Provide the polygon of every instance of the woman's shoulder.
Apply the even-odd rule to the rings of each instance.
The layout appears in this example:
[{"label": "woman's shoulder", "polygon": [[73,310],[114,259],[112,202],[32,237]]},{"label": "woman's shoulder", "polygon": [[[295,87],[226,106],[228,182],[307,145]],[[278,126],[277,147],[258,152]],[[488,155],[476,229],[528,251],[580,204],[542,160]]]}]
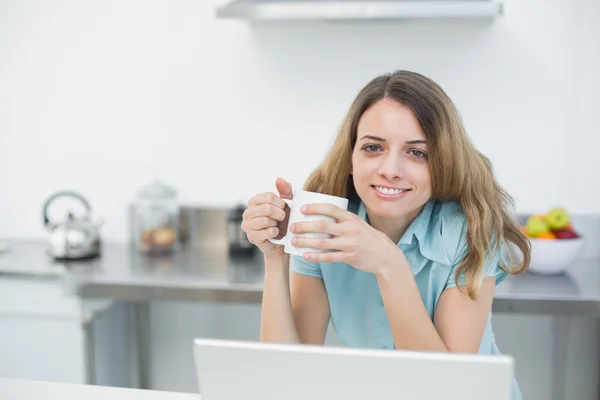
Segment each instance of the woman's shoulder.
[{"label": "woman's shoulder", "polygon": [[433,200],[434,203],[431,223],[439,225],[441,229],[445,229],[444,235],[453,235],[462,232],[465,228],[467,224],[466,216],[462,207],[457,201],[449,201]]},{"label": "woman's shoulder", "polygon": [[[435,206],[437,210],[437,223],[436,227],[441,233],[441,240],[449,260],[450,260],[450,266],[454,269],[459,265],[464,258],[468,250],[468,243],[467,239],[468,227],[468,223],[467,218],[462,206],[458,203],[454,201],[438,201]],[[502,262],[503,252],[502,248],[491,248],[486,251],[485,260],[486,266],[484,270],[485,277],[496,276],[496,286],[503,281],[509,275],[498,267]],[[461,282],[466,283],[466,279],[462,275]],[[455,284],[450,282],[448,287],[452,287]]]},{"label": "woman's shoulder", "polygon": [[466,217],[463,209],[461,205],[456,201],[451,200],[445,201],[439,200],[435,200],[435,208],[438,212],[441,218],[445,219],[446,222],[450,221],[456,223],[466,223]]},{"label": "woman's shoulder", "polygon": [[454,263],[462,249],[466,246],[467,220],[466,216],[462,207],[457,201],[447,201],[435,200],[430,225],[430,232],[436,234],[443,244],[443,246],[449,260]]}]

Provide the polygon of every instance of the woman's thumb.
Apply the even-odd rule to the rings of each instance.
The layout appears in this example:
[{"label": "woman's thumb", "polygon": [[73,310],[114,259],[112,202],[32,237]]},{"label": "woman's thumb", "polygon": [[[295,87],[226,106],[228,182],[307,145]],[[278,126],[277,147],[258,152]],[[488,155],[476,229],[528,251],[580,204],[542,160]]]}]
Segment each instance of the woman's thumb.
[{"label": "woman's thumb", "polygon": [[291,199],[293,198],[293,194],[291,184],[286,181],[282,178],[277,178],[276,183],[276,187],[279,193],[281,198]]}]

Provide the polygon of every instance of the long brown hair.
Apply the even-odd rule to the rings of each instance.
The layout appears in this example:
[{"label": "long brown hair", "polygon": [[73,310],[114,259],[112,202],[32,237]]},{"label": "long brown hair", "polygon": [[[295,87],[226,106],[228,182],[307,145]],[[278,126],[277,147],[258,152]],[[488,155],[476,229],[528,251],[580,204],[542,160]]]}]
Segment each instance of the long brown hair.
[{"label": "long brown hair", "polygon": [[[488,251],[500,251],[503,243],[508,244],[508,265],[502,263],[499,268],[512,275],[520,274],[528,267],[530,260],[530,244],[511,214],[514,199],[496,182],[489,159],[476,149],[466,134],[459,114],[450,98],[439,85],[423,75],[408,71],[397,71],[374,78],[360,91],[354,100],[343,122],[331,149],[320,166],[311,175],[304,186],[306,190],[344,197],[357,196],[351,175],[352,154],[357,138],[357,127],[362,114],[376,102],[386,98],[391,99],[411,109],[419,122],[428,143],[428,156],[432,185],[432,197],[444,201],[456,201],[461,205],[467,221],[467,252],[456,272],[455,279],[458,284],[458,276],[464,272],[467,279],[467,290],[471,299],[477,298],[482,281]],[[522,263],[514,264],[516,248],[522,253]]]}]

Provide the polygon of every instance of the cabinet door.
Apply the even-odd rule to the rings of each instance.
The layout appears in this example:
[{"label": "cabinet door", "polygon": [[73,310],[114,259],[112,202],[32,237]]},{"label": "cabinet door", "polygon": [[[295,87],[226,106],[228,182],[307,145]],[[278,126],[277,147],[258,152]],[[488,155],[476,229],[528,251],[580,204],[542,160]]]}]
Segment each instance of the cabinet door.
[{"label": "cabinet door", "polygon": [[13,378],[56,381],[74,383],[85,383],[85,373],[83,352],[83,339],[78,322],[74,320],[50,318],[39,316],[34,317],[17,315],[11,316],[0,316],[0,376]]},{"label": "cabinet door", "polygon": [[1,277],[0,282],[0,376],[16,378],[84,383],[85,377],[83,346],[83,334],[80,323],[80,303],[77,297],[71,296],[65,292],[64,285],[61,280],[43,280],[9,277]]}]

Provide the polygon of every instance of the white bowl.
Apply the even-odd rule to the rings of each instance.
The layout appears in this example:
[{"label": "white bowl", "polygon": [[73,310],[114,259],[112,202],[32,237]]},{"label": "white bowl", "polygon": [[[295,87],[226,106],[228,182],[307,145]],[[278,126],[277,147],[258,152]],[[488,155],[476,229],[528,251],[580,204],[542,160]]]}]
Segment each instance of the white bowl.
[{"label": "white bowl", "polygon": [[529,266],[529,270],[534,273],[547,275],[564,273],[572,264],[580,258],[584,244],[584,237],[578,237],[580,238],[547,240],[542,239],[528,238],[531,244],[531,261]]}]

